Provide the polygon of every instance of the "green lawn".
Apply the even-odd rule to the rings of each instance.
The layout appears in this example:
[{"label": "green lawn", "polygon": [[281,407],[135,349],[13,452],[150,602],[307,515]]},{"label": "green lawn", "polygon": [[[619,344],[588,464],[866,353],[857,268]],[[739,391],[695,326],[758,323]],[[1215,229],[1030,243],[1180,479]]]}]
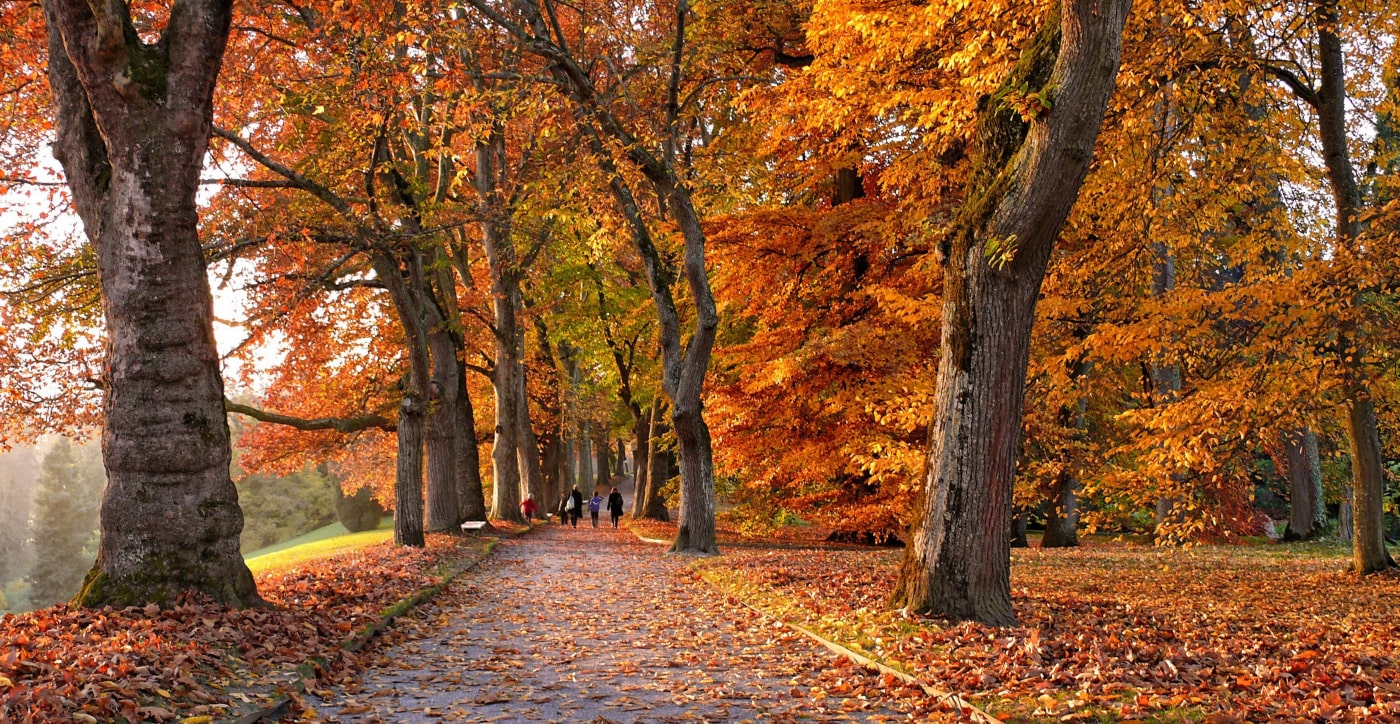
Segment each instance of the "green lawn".
[{"label": "green lawn", "polygon": [[272,569],[287,567],[308,561],[323,558],[390,540],[392,536],[393,517],[386,517],[376,530],[357,533],[351,533],[340,523],[331,524],[289,540],[245,554],[245,561],[252,572],[257,573]]}]

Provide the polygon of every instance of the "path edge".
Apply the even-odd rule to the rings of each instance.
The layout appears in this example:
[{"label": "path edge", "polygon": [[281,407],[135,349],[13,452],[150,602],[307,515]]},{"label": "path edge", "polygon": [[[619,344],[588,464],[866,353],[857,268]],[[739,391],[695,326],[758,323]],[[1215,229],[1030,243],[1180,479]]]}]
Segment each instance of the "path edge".
[{"label": "path edge", "polygon": [[[474,569],[490,557],[501,540],[500,536],[486,537],[486,548],[468,563],[457,566],[441,578],[440,582],[418,589],[386,609],[379,620],[366,625],[335,649],[332,656],[341,651],[357,653],[396,620],[434,597],[460,576]],[[270,705],[243,715],[235,719],[221,720],[233,724],[257,724],[278,719],[288,713],[293,702],[293,697],[288,695],[277,698]],[[305,694],[309,688],[308,684],[319,678],[317,672],[324,669],[327,662],[324,657],[315,657],[296,666],[296,677],[289,683],[298,693]],[[530,528],[513,535],[520,535],[534,528]]]}]

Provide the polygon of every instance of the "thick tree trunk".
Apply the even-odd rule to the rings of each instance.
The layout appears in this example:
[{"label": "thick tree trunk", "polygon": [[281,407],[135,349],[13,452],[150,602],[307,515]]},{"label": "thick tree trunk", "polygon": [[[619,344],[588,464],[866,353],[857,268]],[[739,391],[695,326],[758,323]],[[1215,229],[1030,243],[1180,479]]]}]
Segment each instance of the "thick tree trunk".
[{"label": "thick tree trunk", "polygon": [[389,292],[404,331],[408,366],[404,396],[399,408],[397,428],[397,457],[395,487],[395,544],[420,547],[424,545],[424,444],[429,392],[431,385],[431,365],[425,311],[423,267],[421,253],[411,249],[402,262],[379,254],[373,260],[376,275]]},{"label": "thick tree trunk", "polygon": [[1285,451],[1290,494],[1290,518],[1283,538],[1287,541],[1296,540],[1313,540],[1326,534],[1328,521],[1323,496],[1323,486],[1317,437],[1308,427],[1280,434],[1280,441]]},{"label": "thick tree trunk", "polygon": [[395,532],[394,539],[396,545],[421,547],[425,545],[423,513],[423,450],[425,419],[425,410],[423,405],[411,396],[406,396],[400,406],[397,429],[397,453],[395,499]]},{"label": "thick tree trunk", "polygon": [[460,478],[457,466],[459,449],[457,443],[457,402],[459,395],[456,389],[458,368],[456,356],[457,348],[448,331],[440,326],[430,333],[429,340],[432,364],[432,377],[429,413],[427,419],[427,458],[428,464],[425,529],[429,532],[456,532],[461,521],[461,505],[458,497]]},{"label": "thick tree trunk", "polygon": [[[954,232],[946,242],[941,352],[925,488],[892,599],[894,605],[928,613],[998,625],[1014,625],[1009,576],[1009,522],[1031,328],[1037,298],[1052,247],[1073,204],[1093,155],[1094,142],[1115,80],[1129,0],[1065,0],[1028,47],[1001,91],[991,98],[979,124],[974,175]],[[1006,99],[1029,89],[1053,93],[1053,107],[1027,124]]]},{"label": "thick tree trunk", "polygon": [[228,0],[188,0],[172,13],[159,44],[140,42],[125,4],[46,0],[43,5],[49,38],[49,76],[57,117],[54,152],[63,167],[83,228],[96,254],[105,322],[103,451],[108,483],[102,498],[99,554],[76,600],[88,606],[172,603],[182,591],[198,591],[234,607],[262,604],[238,546],[243,520],[229,472],[230,444],[217,351],[212,332],[212,301],[197,229],[199,180],[211,128],[212,96],[229,31],[231,4]]},{"label": "thick tree trunk", "polygon": [[517,387],[511,378],[509,365],[501,365],[498,358],[495,373],[496,407],[497,420],[493,450],[493,495],[491,516],[497,519],[514,521],[523,520],[519,511],[522,483],[520,475],[519,446],[518,412],[514,398]]}]

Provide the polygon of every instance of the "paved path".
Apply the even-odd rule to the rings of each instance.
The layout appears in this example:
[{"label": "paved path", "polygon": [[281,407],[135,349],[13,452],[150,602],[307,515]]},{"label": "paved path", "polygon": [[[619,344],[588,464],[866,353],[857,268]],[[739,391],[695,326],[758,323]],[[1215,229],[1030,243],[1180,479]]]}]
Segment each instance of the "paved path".
[{"label": "paved path", "polygon": [[661,547],[640,543],[624,530],[592,529],[585,518],[576,530],[548,524],[519,538],[503,540],[490,560],[396,626],[397,641],[377,647],[369,667],[325,698],[310,699],[322,720],[350,722],[497,722],[894,721],[906,718],[892,707],[910,706],[908,700],[884,697],[878,680],[808,641],[730,601],[683,570],[687,559],[664,555]]}]

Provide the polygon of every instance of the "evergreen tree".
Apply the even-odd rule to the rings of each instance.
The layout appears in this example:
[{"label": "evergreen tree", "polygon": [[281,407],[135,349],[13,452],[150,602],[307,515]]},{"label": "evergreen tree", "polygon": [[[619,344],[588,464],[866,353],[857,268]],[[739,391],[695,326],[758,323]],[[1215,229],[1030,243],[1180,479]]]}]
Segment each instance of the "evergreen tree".
[{"label": "evergreen tree", "polygon": [[105,479],[93,455],[85,455],[65,438],[60,438],[44,457],[35,500],[35,513],[29,530],[35,551],[35,562],[27,578],[31,585],[30,603],[37,608],[67,600],[76,594],[94,557],[91,545],[98,531],[98,512]]}]

